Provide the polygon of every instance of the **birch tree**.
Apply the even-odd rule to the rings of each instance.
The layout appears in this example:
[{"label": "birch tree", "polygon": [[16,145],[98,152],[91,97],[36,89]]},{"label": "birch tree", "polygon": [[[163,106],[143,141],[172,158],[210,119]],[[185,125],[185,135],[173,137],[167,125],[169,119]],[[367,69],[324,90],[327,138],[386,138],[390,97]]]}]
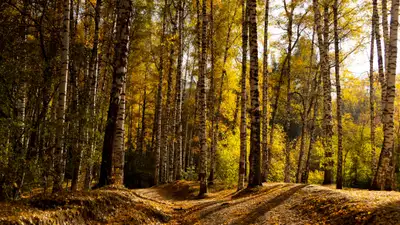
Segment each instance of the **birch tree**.
[{"label": "birch tree", "polygon": [[124,127],[125,119],[125,87],[126,85],[124,81],[123,86],[121,92],[119,108],[117,116],[117,121],[115,134],[115,138],[113,146],[113,172],[112,176],[114,180],[113,181],[114,184],[119,185],[123,185],[124,169],[124,160],[125,150],[124,139],[125,131]]},{"label": "birch tree", "polygon": [[203,0],[202,7],[202,16],[201,39],[201,58],[199,68],[200,73],[199,78],[199,104],[200,108],[199,112],[200,124],[199,134],[200,142],[200,157],[199,172],[200,188],[199,197],[204,196],[207,192],[207,181],[206,177],[207,171],[207,145],[206,122],[206,110],[207,106],[205,85],[206,69],[206,56],[207,50],[206,46],[207,16],[207,1]]},{"label": "birch tree", "polygon": [[258,63],[258,54],[257,33],[256,0],[248,0],[247,4],[249,16],[249,39],[250,61],[250,86],[251,106],[250,111],[251,123],[250,146],[250,154],[249,158],[250,166],[249,180],[248,187],[253,187],[258,186],[262,184],[261,177],[261,153],[260,138],[261,140],[260,131],[260,115],[259,92],[259,86]]},{"label": "birch tree", "polygon": [[93,48],[92,46],[89,62],[89,77],[91,82],[90,87],[90,95],[89,93],[90,100],[90,104],[89,108],[90,112],[89,143],[89,147],[87,150],[85,157],[86,158],[85,173],[84,189],[87,190],[90,188],[90,182],[92,178],[92,156],[95,149],[95,136],[96,122],[95,117],[96,113],[97,87],[98,74],[96,68],[99,68],[98,61],[99,58],[98,53],[99,36],[100,24],[101,10],[102,4],[102,0],[97,0],[95,8],[94,27]]},{"label": "birch tree", "polygon": [[269,5],[269,0],[265,0],[264,32],[264,36],[263,59],[263,83],[262,106],[263,110],[262,115],[262,180],[263,182],[267,181],[267,177],[268,173],[267,172],[269,160],[268,157],[268,140],[267,142],[268,136],[268,80],[268,39]]},{"label": "birch tree", "polygon": [[176,112],[175,123],[176,123],[175,130],[175,142],[176,140],[175,147],[175,170],[174,172],[176,181],[181,179],[182,161],[182,70],[183,48],[182,37],[183,33],[184,17],[184,9],[183,0],[179,0],[177,8],[178,18],[178,38],[177,42],[178,50],[177,71],[176,78],[175,101],[175,108]]},{"label": "birch tree", "polygon": [[166,181],[165,172],[165,167],[164,167],[166,160],[162,158],[165,156],[164,151],[161,155],[162,135],[162,120],[163,116],[162,112],[162,106],[163,96],[162,92],[164,69],[164,47],[166,23],[166,18],[167,0],[165,0],[162,13],[162,30],[160,40],[160,50],[159,73],[159,77],[157,90],[156,115],[155,121],[156,123],[156,128],[155,132],[156,137],[155,156],[155,161],[156,159],[155,165],[154,182],[156,185],[160,182],[162,183]]},{"label": "birch tree", "polygon": [[65,111],[67,88],[68,75],[69,55],[70,21],[70,0],[64,0],[63,5],[63,18],[62,35],[61,68],[61,81],[59,87],[59,91],[57,105],[57,124],[56,135],[55,164],[55,173],[53,187],[53,193],[58,192],[62,190],[62,186],[64,179],[64,170],[65,164],[63,156],[64,154],[63,150],[64,148],[64,133]]},{"label": "birch tree", "polygon": [[285,123],[286,138],[285,143],[286,141],[285,152],[285,159],[284,178],[284,182],[290,182],[290,169],[291,165],[290,156],[290,136],[289,138],[291,119],[291,65],[292,51],[293,23],[293,15],[296,3],[292,2],[288,5],[285,0],[284,1],[284,6],[286,17],[288,18],[287,31],[288,44],[287,51],[287,65],[286,69],[287,81],[287,88],[286,111],[287,116]]},{"label": "birch tree", "polygon": [[240,154],[239,169],[239,173],[238,190],[244,189],[244,183],[246,174],[246,170],[245,163],[246,165],[247,147],[247,112],[246,108],[247,102],[246,78],[247,66],[247,60],[248,28],[248,13],[246,5],[246,0],[242,0],[242,58],[241,67],[242,65],[241,74],[241,102],[240,100],[241,108],[240,131]]},{"label": "birch tree", "polygon": [[339,46],[338,23],[338,0],[334,0],[333,10],[334,20],[334,37],[335,59],[335,77],[336,83],[337,105],[337,121],[338,149],[337,162],[336,189],[342,189],[343,183],[342,160],[343,162],[342,151],[343,153],[342,136],[343,138],[342,129],[342,116],[341,111],[342,105],[341,84],[340,86],[339,61]]},{"label": "birch tree", "polygon": [[[210,0],[210,37],[211,71],[210,79],[211,81],[210,94],[209,99],[210,97],[210,106],[211,126],[210,133],[211,139],[210,164],[210,172],[208,180],[209,185],[214,185],[214,176],[216,164],[216,153],[218,134],[218,125],[219,111],[221,103],[222,102],[218,101],[217,106],[217,112],[215,112],[215,97],[216,93],[215,84],[215,53],[214,30],[214,11],[213,0]],[[221,91],[220,100],[222,96],[222,87],[220,90]],[[223,76],[221,82],[221,87],[223,82]]]},{"label": "birch tree", "polygon": [[[333,165],[332,138],[332,123],[331,100],[331,84],[329,66],[329,6],[327,0],[322,3],[324,11],[323,17],[321,17],[319,4],[318,0],[313,0],[314,18],[315,22],[318,41],[318,45],[320,57],[320,71],[322,79],[323,87],[323,130],[324,138],[323,143],[324,145],[325,157],[323,165],[324,169],[324,179],[323,184],[331,184],[333,181],[333,175],[332,173]],[[323,20],[323,27],[321,24],[321,20]]]},{"label": "birch tree", "polygon": [[[99,187],[111,184],[112,180],[112,174],[113,164],[112,160],[114,152],[114,144],[116,137],[118,115],[121,106],[123,89],[126,77],[128,55],[129,37],[131,14],[132,6],[130,0],[118,0],[117,5],[116,41],[115,45],[113,79],[106,125],[104,137],[99,183],[98,184]],[[125,151],[121,151],[122,155]],[[124,156],[118,156],[122,158]]]},{"label": "birch tree", "polygon": [[[371,153],[372,157],[371,164],[371,174],[373,174],[375,169],[376,164],[375,139],[375,93],[374,80],[375,82],[374,75],[374,47],[376,31],[377,27],[376,22],[378,18],[376,18],[377,8],[377,0],[373,0],[373,12],[371,22],[371,32],[370,55],[370,62],[369,81],[370,85],[369,86],[370,90],[369,88],[370,118],[370,127],[371,131],[370,135],[371,143]],[[377,41],[377,46],[379,42],[379,49],[380,47],[380,40],[376,39]],[[382,60],[382,58],[378,57],[378,60]],[[378,50],[378,45],[377,47],[377,51],[381,51],[381,49]],[[379,34],[379,29],[378,31],[378,36]]]},{"label": "birch tree", "polygon": [[390,29],[388,64],[386,74],[387,89],[386,94],[384,97],[383,107],[384,139],[383,144],[375,176],[373,180],[371,188],[379,190],[392,190],[393,173],[392,160],[394,149],[393,150],[394,134],[394,123],[393,119],[395,91],[395,80],[397,64],[396,62],[397,58],[398,23],[399,7],[399,0],[392,0],[391,18]]}]

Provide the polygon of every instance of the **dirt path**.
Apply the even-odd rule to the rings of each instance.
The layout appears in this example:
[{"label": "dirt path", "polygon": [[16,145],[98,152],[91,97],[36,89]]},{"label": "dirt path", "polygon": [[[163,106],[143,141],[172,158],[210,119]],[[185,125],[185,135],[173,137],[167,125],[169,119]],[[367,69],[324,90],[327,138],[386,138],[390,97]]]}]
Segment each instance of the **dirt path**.
[{"label": "dirt path", "polygon": [[198,183],[194,182],[179,181],[171,184],[151,188],[131,190],[119,187],[109,187],[88,192],[63,193],[59,195],[37,196],[17,202],[6,202],[0,203],[0,224],[116,224],[181,224],[185,225],[194,224],[240,224],[336,224],[340,225],[351,224],[400,224],[400,192],[383,192],[363,190],[335,190],[331,188],[314,185],[275,183],[269,183],[254,189],[248,189],[238,192],[220,184],[212,185],[206,198],[200,200],[196,197],[199,188]]},{"label": "dirt path", "polygon": [[236,194],[234,189],[219,191],[210,194],[204,199],[196,199],[197,185],[183,182],[172,185],[146,189],[134,190],[136,196],[151,205],[171,216],[167,224],[400,224],[400,210],[399,206],[400,194],[395,192],[348,191],[337,191],[324,187],[313,185],[274,183],[265,185],[255,190],[245,190]]},{"label": "dirt path", "polygon": [[[293,203],[293,196],[300,190],[306,187],[306,185],[280,184],[268,184],[261,188],[251,191],[246,190],[240,193],[235,193],[235,190],[228,190],[210,194],[204,199],[196,199],[194,195],[186,193],[174,193],[173,190],[164,190],[163,187],[138,190],[135,190],[135,195],[150,204],[156,205],[165,212],[171,214],[172,218],[169,224],[271,224],[275,223],[280,224],[292,224],[299,223],[304,224],[310,221],[300,220],[296,215],[296,211],[290,209],[289,205]],[[185,195],[187,196],[180,196],[179,194]]]}]

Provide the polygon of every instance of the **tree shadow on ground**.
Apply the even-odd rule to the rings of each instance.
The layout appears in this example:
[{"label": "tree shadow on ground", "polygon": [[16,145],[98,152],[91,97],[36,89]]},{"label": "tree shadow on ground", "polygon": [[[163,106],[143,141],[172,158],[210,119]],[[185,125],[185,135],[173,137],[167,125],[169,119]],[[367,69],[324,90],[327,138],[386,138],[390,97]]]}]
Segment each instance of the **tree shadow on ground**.
[{"label": "tree shadow on ground", "polygon": [[346,225],[359,224],[380,224],[384,225],[389,224],[400,224],[400,201],[394,201],[379,205],[374,204],[374,202],[355,200],[332,190],[322,190],[322,191],[303,197],[301,202],[292,206],[291,209],[297,210],[301,217],[307,218],[315,223]]},{"label": "tree shadow on ground", "polygon": [[[234,206],[250,200],[255,199],[263,195],[269,194],[277,190],[285,187],[289,185],[289,184],[285,185],[277,184],[278,185],[273,185],[268,188],[268,189],[261,191],[263,192],[258,192],[258,194],[251,195],[247,195],[247,197],[241,197],[242,201],[237,198],[233,198],[233,196],[232,195],[232,199],[221,200],[203,203],[192,207],[188,209],[187,210],[186,214],[191,214],[198,211],[202,210],[211,206],[217,205],[217,206],[209,208],[204,212],[201,213],[202,217],[205,217],[225,208]],[[241,192],[240,190],[239,192],[235,192],[237,193]],[[232,203],[230,202],[235,201]]]},{"label": "tree shadow on ground", "polygon": [[[269,186],[271,187],[266,190],[265,190],[260,193],[252,195],[246,195],[246,197],[241,197],[240,201],[237,197],[235,199],[232,195],[232,199],[233,201],[231,204],[231,200],[227,200],[222,202],[223,203],[219,205],[214,207],[209,208],[203,212],[201,212],[201,216],[202,218],[207,217],[217,212],[226,208],[232,207],[237,205],[260,197],[264,195],[270,194],[282,188],[284,188],[289,185],[284,185],[276,184],[278,185]],[[248,193],[246,190],[248,189],[244,189],[245,192]],[[250,190],[251,193],[255,193],[253,192]]]},{"label": "tree shadow on ground", "polygon": [[[223,200],[204,203],[190,208],[185,212],[185,219],[179,222],[182,224],[192,224],[200,221],[204,219],[208,218],[214,214],[222,210],[233,207],[237,205],[242,204],[272,193],[281,189],[289,186],[293,186],[293,184],[278,184],[272,185],[264,189],[257,189],[257,191],[244,189],[245,190],[240,191],[235,194],[241,193],[241,197],[232,197],[232,199]],[[189,221],[187,217],[190,217]],[[215,220],[219,220],[216,217]],[[194,213],[199,212],[196,214]]]},{"label": "tree shadow on ground", "polygon": [[293,187],[273,198],[261,204],[249,213],[232,222],[231,224],[250,224],[254,223],[257,219],[269,211],[280,205],[301,189],[307,186],[308,185],[299,185]]},{"label": "tree shadow on ground", "polygon": [[258,196],[263,195],[272,191],[278,188],[284,188],[291,185],[292,184],[275,184],[273,185],[264,186],[253,188],[246,188],[236,192],[232,194],[232,199],[236,199],[243,198],[251,196]]},{"label": "tree shadow on ground", "polygon": [[399,224],[400,222],[400,201],[394,201],[379,207],[373,212],[372,212],[370,217],[365,224]]},{"label": "tree shadow on ground", "polygon": [[168,184],[161,185],[154,188],[158,194],[160,196],[164,199],[167,200],[184,201],[189,200],[193,200],[197,199],[196,193],[197,189],[195,184],[188,182],[181,181],[177,181],[172,183]]}]

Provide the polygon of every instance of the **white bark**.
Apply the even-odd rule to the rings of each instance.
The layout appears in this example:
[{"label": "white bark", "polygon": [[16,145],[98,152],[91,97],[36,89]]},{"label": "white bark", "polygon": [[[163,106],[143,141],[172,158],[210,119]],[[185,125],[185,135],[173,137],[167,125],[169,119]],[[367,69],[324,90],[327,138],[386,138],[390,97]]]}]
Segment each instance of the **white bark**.
[{"label": "white bark", "polygon": [[55,159],[55,172],[53,188],[53,192],[57,192],[61,191],[64,178],[64,164],[65,162],[63,158],[64,138],[65,109],[66,101],[67,87],[68,75],[69,53],[69,49],[70,9],[70,0],[64,0],[63,19],[62,40],[61,65],[61,79],[59,89],[57,112],[56,144]]}]

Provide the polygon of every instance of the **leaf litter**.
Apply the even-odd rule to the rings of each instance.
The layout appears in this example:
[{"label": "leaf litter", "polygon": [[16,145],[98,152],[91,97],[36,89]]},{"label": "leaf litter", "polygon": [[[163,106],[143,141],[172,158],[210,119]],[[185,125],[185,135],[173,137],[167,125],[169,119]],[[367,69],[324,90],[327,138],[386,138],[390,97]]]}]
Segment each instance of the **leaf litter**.
[{"label": "leaf litter", "polygon": [[280,183],[269,183],[257,188],[243,190],[238,192],[233,188],[220,183],[215,184],[209,188],[209,193],[203,198],[199,199],[197,195],[199,186],[196,182],[178,181],[173,183],[150,188],[133,190],[117,187],[108,187],[88,192],[65,193],[47,196],[39,195],[18,201],[0,203],[0,224],[332,224],[400,224],[400,192],[373,191],[354,189],[336,190],[328,186]]}]

